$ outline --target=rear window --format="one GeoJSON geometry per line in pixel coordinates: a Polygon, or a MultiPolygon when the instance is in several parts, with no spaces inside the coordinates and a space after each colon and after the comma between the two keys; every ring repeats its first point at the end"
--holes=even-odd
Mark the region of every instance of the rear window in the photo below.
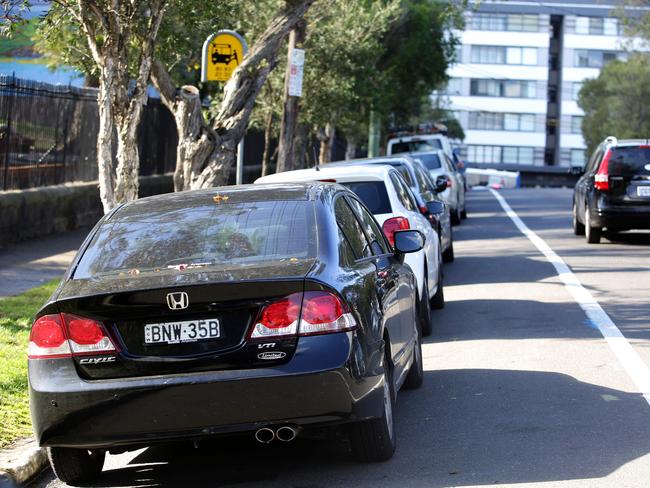
{"type": "Polygon", "coordinates": [[[618,175],[627,175],[650,174],[650,169],[645,169],[646,165],[650,168],[650,147],[640,146],[635,147],[622,147],[613,149],[608,168],[609,174],[618,175]]]}
{"type": "Polygon", "coordinates": [[[305,201],[265,201],[227,204],[213,202],[210,196],[207,203],[202,196],[199,201],[188,204],[188,200],[149,201],[140,209],[137,203],[118,212],[100,228],[82,257],[74,275],[75,279],[91,278],[98,275],[127,273],[137,275],[143,272],[159,272],[169,269],[209,268],[236,263],[254,263],[316,257],[316,248],[313,203],[305,201]]]}
{"type": "Polygon", "coordinates": [[[441,160],[437,154],[419,154],[417,155],[413,155],[423,163],[426,168],[430,170],[437,169],[441,169],[441,160]]]}
{"type": "Polygon", "coordinates": [[[392,211],[389,199],[384,182],[380,181],[371,181],[369,182],[358,182],[342,183],[342,185],[348,188],[355,193],[373,215],[392,213],[392,211]]]}
{"type": "Polygon", "coordinates": [[[440,139],[430,139],[426,140],[417,140],[405,142],[396,142],[391,145],[391,154],[405,153],[412,152],[430,151],[442,149],[442,143],[440,139]]]}

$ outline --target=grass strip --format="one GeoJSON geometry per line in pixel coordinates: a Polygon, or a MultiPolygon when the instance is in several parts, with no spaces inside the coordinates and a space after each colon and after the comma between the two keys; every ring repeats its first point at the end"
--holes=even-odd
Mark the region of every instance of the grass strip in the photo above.
{"type": "Polygon", "coordinates": [[[58,280],[54,280],[39,287],[35,288],[16,296],[0,298],[0,448],[19,438],[31,435],[32,431],[29,410],[27,382],[27,349],[29,334],[33,316],[51,295],[58,284],[58,280]]]}

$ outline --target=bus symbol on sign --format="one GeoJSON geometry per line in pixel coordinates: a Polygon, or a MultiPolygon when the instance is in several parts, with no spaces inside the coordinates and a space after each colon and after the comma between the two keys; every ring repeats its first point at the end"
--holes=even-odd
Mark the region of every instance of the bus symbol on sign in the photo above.
{"type": "Polygon", "coordinates": [[[243,37],[234,31],[226,30],[221,30],[207,38],[203,46],[202,61],[201,81],[228,81],[232,75],[233,71],[240,65],[247,52],[247,45],[243,37]]]}
{"type": "Polygon", "coordinates": [[[223,64],[228,65],[234,60],[238,66],[239,62],[239,59],[237,54],[237,50],[232,48],[231,44],[212,44],[211,47],[212,47],[211,60],[213,64],[223,64]]]}

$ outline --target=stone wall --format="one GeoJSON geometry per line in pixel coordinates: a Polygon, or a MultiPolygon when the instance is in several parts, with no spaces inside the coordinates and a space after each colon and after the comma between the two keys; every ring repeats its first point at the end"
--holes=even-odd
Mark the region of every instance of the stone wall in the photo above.
{"type": "MultiPolygon", "coordinates": [[[[104,214],[99,196],[98,181],[83,183],[75,183],[24,190],[0,192],[0,247],[8,244],[81,227],[94,225],[104,214]]],[[[140,197],[149,196],[173,191],[173,184],[171,174],[140,177],[140,197]]]]}

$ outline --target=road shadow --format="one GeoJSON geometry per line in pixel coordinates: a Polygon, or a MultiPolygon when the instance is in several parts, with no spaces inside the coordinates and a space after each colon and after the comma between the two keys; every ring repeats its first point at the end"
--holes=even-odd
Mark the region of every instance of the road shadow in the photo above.
{"type": "Polygon", "coordinates": [[[398,449],[393,459],[386,463],[364,464],[352,461],[347,443],[343,438],[321,439],[300,438],[290,444],[259,445],[251,437],[226,437],[203,443],[196,450],[188,443],[149,448],[138,455],[125,467],[105,471],[92,487],[179,487],[256,486],[316,488],[327,487],[425,486],[430,487],[559,481],[603,477],[624,465],[650,452],[650,425],[647,421],[647,404],[641,396],[582,382],[563,374],[532,371],[486,370],[441,370],[425,372],[425,381],[421,390],[401,392],[398,396],[397,415],[398,449]]]}

